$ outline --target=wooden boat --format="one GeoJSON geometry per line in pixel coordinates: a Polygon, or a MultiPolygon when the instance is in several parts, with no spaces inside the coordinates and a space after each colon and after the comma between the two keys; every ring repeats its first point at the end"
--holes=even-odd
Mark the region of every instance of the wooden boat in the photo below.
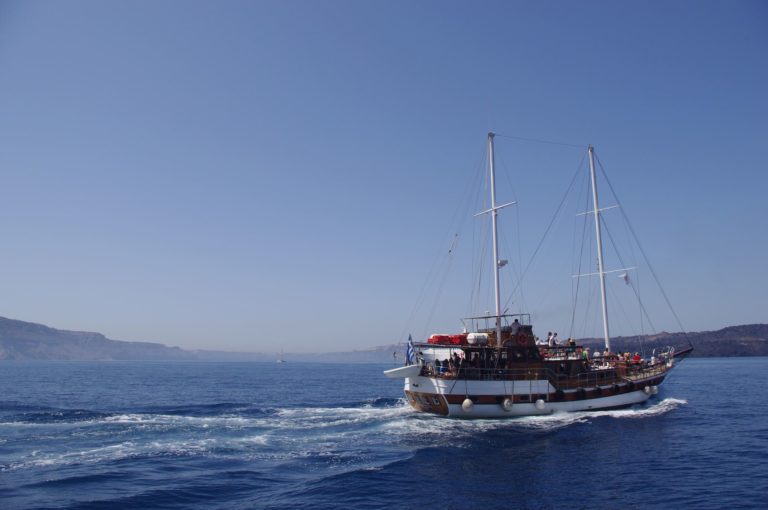
{"type": "Polygon", "coordinates": [[[558,345],[551,341],[546,345],[537,345],[529,314],[506,314],[501,311],[499,268],[505,264],[499,257],[497,234],[497,218],[499,210],[511,204],[497,205],[494,162],[494,133],[488,133],[488,164],[490,175],[491,205],[485,213],[490,215],[492,224],[495,289],[495,313],[464,319],[466,330],[459,334],[432,335],[426,342],[414,342],[409,338],[406,365],[383,372],[387,377],[404,379],[404,391],[408,402],[416,411],[460,418],[496,418],[616,408],[641,403],[658,393],[659,387],[675,365],[675,359],[690,353],[692,347],[676,352],[671,346],[647,357],[631,357],[611,352],[605,284],[606,271],[603,266],[600,212],[598,201],[593,147],[588,147],[593,211],[597,244],[598,266],[596,275],[600,280],[601,299],[605,350],[596,356],[574,341],[567,345],[558,345]]]}

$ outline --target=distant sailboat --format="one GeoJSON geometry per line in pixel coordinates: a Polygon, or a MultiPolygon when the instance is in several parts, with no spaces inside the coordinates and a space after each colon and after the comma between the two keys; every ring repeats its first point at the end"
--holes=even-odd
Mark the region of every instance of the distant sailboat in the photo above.
{"type": "Polygon", "coordinates": [[[277,358],[277,363],[285,363],[286,361],[284,358],[284,351],[281,349],[280,355],[278,359],[277,358]]]}

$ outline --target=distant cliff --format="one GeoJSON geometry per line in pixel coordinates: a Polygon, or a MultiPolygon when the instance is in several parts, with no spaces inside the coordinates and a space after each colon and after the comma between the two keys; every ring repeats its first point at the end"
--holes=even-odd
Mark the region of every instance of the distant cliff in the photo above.
{"type": "MultiPolygon", "coordinates": [[[[716,331],[681,333],[661,333],[652,335],[612,338],[611,343],[612,349],[617,352],[630,351],[634,352],[639,350],[641,345],[646,352],[658,348],[670,345],[680,349],[691,344],[694,348],[691,357],[723,357],[746,356],[768,356],[768,324],[753,324],[727,327],[716,331]]],[[[603,339],[590,339],[581,341],[584,345],[597,346],[603,346],[603,339]]]]}
{"type": "Polygon", "coordinates": [[[146,342],[128,342],[108,339],[100,333],[58,330],[43,325],[15,320],[0,317],[0,359],[13,360],[182,360],[197,359],[194,354],[176,347],[168,347],[162,344],[146,342]]]}
{"type": "MultiPolygon", "coordinates": [[[[273,362],[277,360],[277,353],[245,353],[198,350],[190,351],[157,343],[143,342],[128,342],[109,339],[100,333],[59,330],[38,324],[9,319],[0,317],[0,360],[188,360],[211,361],[258,361],[273,362]]],[[[768,356],[768,323],[727,327],[717,331],[682,333],[661,333],[653,335],[612,338],[613,351],[638,351],[642,348],[647,354],[653,349],[671,345],[681,349],[690,343],[694,346],[694,357],[768,356]]],[[[349,352],[321,353],[285,353],[284,357],[287,362],[358,363],[402,363],[405,345],[392,344],[349,352]],[[393,360],[393,353],[397,354],[397,360],[393,360]]],[[[602,349],[602,339],[581,339],[580,344],[602,349]]]]}

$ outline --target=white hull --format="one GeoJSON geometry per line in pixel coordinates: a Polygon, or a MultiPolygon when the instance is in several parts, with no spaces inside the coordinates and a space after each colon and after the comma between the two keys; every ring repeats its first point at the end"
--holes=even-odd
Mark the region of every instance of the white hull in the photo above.
{"type": "Polygon", "coordinates": [[[467,412],[461,405],[453,404],[448,405],[449,412],[448,416],[455,418],[479,419],[486,418],[506,418],[524,416],[546,415],[558,412],[569,412],[588,411],[621,407],[644,402],[649,399],[652,393],[648,394],[641,390],[619,395],[566,402],[546,402],[541,410],[533,403],[515,403],[508,412],[501,405],[487,404],[476,404],[467,412]]]}
{"type": "MultiPolygon", "coordinates": [[[[546,415],[558,412],[568,412],[589,411],[627,406],[644,402],[659,390],[657,386],[648,386],[639,381],[631,391],[628,387],[620,394],[586,397],[562,401],[549,401],[547,396],[555,393],[556,389],[546,380],[519,381],[487,381],[444,379],[420,376],[405,377],[405,391],[410,404],[418,410],[425,410],[424,403],[433,404],[431,410],[425,411],[455,418],[473,419],[492,418],[508,418],[522,416],[546,415]],[[471,395],[475,401],[470,405],[466,405],[466,401],[471,395]],[[504,400],[515,401],[514,403],[503,405],[504,400]],[[520,402],[520,397],[529,401],[520,402]]],[[[572,393],[573,398],[577,397],[576,390],[566,390],[565,394],[572,393]]],[[[591,393],[595,393],[595,388],[585,388],[591,393]]]]}

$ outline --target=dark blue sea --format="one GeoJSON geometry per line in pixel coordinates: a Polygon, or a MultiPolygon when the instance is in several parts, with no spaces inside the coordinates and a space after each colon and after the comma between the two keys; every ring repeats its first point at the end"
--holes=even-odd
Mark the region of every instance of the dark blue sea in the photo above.
{"type": "Polygon", "coordinates": [[[688,359],[675,370],[654,399],[638,407],[616,411],[567,414],[500,421],[461,421],[415,414],[403,403],[401,382],[384,378],[380,372],[392,365],[356,364],[127,362],[0,362],[0,509],[62,508],[105,509],[135,508],[216,509],[435,508],[439,509],[576,508],[768,508],[768,358],[688,359]]]}

